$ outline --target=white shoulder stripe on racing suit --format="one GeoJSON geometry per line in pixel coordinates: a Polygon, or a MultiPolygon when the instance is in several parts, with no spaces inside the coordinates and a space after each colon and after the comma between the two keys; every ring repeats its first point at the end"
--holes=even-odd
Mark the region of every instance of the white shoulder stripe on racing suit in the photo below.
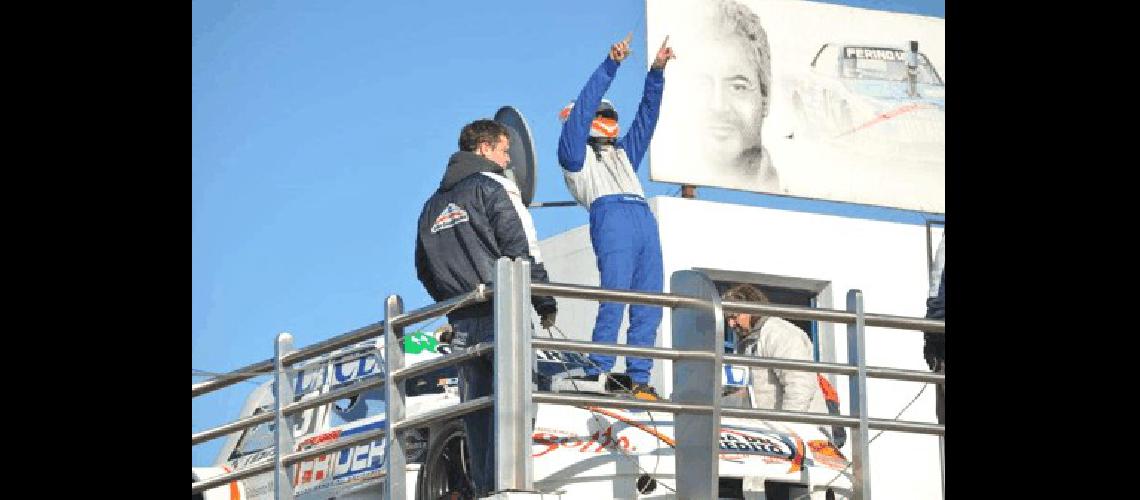
{"type": "Polygon", "coordinates": [[[522,202],[521,193],[515,182],[501,175],[497,175],[487,172],[482,172],[482,174],[490,178],[503,185],[522,223],[528,244],[529,252],[535,263],[543,263],[537,240],[536,232],[531,215],[522,202]]]}

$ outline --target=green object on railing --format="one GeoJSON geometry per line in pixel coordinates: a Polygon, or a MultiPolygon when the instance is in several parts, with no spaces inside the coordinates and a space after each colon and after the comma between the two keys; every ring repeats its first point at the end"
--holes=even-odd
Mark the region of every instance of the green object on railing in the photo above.
{"type": "Polygon", "coordinates": [[[430,352],[435,352],[438,345],[438,341],[433,335],[420,331],[415,331],[404,336],[404,349],[407,354],[417,354],[425,351],[430,352]]]}

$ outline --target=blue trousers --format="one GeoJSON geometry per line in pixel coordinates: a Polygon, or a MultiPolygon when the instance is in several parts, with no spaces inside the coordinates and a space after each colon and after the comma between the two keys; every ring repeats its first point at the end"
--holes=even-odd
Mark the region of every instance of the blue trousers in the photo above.
{"type": "MultiPolygon", "coordinates": [[[[487,496],[494,489],[494,450],[492,442],[494,434],[493,409],[486,409],[470,413],[462,417],[465,425],[467,447],[471,463],[471,476],[478,496],[487,496]]],[[[458,365],[460,397],[463,402],[493,394],[493,366],[490,356],[481,356],[458,365]]],[[[456,352],[463,349],[494,339],[494,324],[492,316],[479,316],[451,321],[455,334],[453,344],[456,352]]]]}
{"type": "MultiPolygon", "coordinates": [[[[661,292],[663,288],[663,270],[657,222],[644,199],[634,195],[609,195],[597,198],[590,206],[590,236],[600,275],[601,287],[609,289],[621,289],[651,292],[661,292]]],[[[660,306],[630,305],[627,345],[653,346],[662,315],[660,306]]],[[[601,302],[591,338],[596,342],[616,343],[626,304],[610,302],[601,302]]],[[[636,383],[648,383],[653,359],[626,357],[626,373],[636,383]]],[[[586,368],[586,373],[592,375],[612,371],[616,356],[590,353],[590,359],[598,366],[586,368]]]]}

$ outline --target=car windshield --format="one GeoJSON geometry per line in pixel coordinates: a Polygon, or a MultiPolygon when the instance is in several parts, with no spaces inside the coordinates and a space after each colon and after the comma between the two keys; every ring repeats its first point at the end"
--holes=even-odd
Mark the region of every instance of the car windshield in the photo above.
{"type": "MultiPolygon", "coordinates": [[[[274,437],[275,421],[270,421],[259,424],[244,431],[238,441],[228,460],[233,460],[246,455],[254,454],[260,451],[270,448],[274,445],[274,437]]],[[[266,406],[255,409],[251,416],[255,416],[264,413],[273,411],[271,407],[266,406]]]]}
{"type": "MultiPolygon", "coordinates": [[[[864,80],[897,81],[903,82],[907,80],[907,52],[899,49],[864,47],[845,47],[841,61],[841,77],[846,78],[864,80]]],[[[943,85],[942,80],[924,54],[918,53],[917,84],[943,85]]]]}

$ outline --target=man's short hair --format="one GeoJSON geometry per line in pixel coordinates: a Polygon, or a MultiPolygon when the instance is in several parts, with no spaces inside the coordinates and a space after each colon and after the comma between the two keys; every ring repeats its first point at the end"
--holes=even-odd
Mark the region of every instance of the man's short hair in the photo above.
{"type": "Polygon", "coordinates": [[[460,151],[475,152],[479,144],[484,142],[493,146],[498,143],[500,137],[509,137],[509,131],[504,125],[489,119],[479,119],[466,125],[461,131],[458,142],[460,151]]]}
{"type": "Polygon", "coordinates": [[[733,0],[718,0],[714,7],[714,17],[719,33],[730,33],[743,39],[747,45],[755,49],[747,52],[746,57],[757,69],[761,93],[767,98],[770,94],[771,69],[770,54],[770,48],[766,32],[760,22],[760,18],[748,7],[733,0]]]}
{"type": "MultiPolygon", "coordinates": [[[[758,288],[748,283],[741,283],[730,288],[723,294],[722,299],[733,301],[749,302],[763,304],[771,303],[765,293],[758,288]]],[[[752,314],[749,329],[754,328],[761,319],[761,314],[752,314]]]]}

